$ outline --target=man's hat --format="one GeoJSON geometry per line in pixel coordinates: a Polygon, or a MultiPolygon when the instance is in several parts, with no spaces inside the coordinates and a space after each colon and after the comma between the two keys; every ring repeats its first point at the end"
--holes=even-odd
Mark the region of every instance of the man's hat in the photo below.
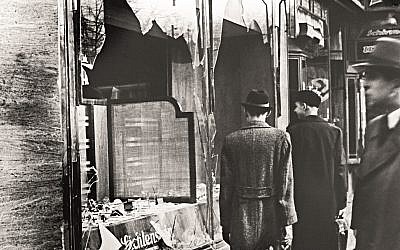
{"type": "Polygon", "coordinates": [[[364,70],[367,68],[374,67],[378,67],[391,68],[400,71],[400,40],[393,38],[387,37],[383,37],[378,39],[374,50],[368,57],[368,61],[351,65],[358,71],[364,70]]]}
{"type": "Polygon", "coordinates": [[[309,106],[319,107],[319,106],[321,103],[321,98],[318,94],[313,91],[309,90],[303,90],[296,93],[294,100],[296,102],[302,102],[308,105],[309,106]]]}
{"type": "Polygon", "coordinates": [[[270,108],[269,99],[269,98],[266,92],[262,90],[257,90],[253,89],[252,91],[251,89],[247,96],[246,101],[241,103],[243,106],[247,106],[263,108],[270,108]]]}

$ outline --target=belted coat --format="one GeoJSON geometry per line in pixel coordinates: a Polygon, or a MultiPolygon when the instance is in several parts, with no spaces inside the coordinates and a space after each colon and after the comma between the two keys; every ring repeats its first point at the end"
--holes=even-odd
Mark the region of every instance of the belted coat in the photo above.
{"type": "Polygon", "coordinates": [[[263,122],[252,122],[247,126],[228,135],[224,142],[221,155],[221,175],[220,206],[221,224],[224,231],[230,233],[230,239],[231,249],[265,249],[270,245],[276,244],[280,236],[280,230],[283,226],[294,224],[297,220],[293,197],[293,177],[291,155],[291,144],[289,135],[280,129],[274,128],[263,122]]]}
{"type": "Polygon", "coordinates": [[[400,122],[391,131],[381,132],[386,130],[387,123],[383,116],[374,120],[367,126],[366,141],[366,147],[362,157],[361,165],[356,172],[356,185],[353,203],[352,228],[357,229],[357,250],[400,249],[400,200],[398,197],[400,193],[400,122]]]}

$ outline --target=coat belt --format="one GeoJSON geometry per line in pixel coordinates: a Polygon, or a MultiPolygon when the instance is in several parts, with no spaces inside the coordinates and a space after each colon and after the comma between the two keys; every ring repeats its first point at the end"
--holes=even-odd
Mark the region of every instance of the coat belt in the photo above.
{"type": "Polygon", "coordinates": [[[274,195],[274,191],[272,187],[247,187],[239,186],[237,187],[236,188],[238,197],[243,198],[253,199],[268,198],[273,196],[274,195]]]}

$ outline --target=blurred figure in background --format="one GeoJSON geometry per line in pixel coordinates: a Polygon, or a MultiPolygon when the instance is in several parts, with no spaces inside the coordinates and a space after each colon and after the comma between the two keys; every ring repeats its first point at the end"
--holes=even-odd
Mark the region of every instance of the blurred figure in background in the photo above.
{"type": "Polygon", "coordinates": [[[353,65],[358,71],[363,72],[365,79],[364,83],[367,105],[370,110],[382,110],[384,114],[376,117],[368,123],[365,138],[366,147],[363,153],[360,167],[355,171],[355,190],[353,204],[352,228],[356,229],[356,250],[363,250],[400,249],[400,200],[398,196],[400,192],[400,128],[399,124],[400,116],[400,41],[393,38],[379,38],[374,51],[369,57],[369,61],[353,65]]]}

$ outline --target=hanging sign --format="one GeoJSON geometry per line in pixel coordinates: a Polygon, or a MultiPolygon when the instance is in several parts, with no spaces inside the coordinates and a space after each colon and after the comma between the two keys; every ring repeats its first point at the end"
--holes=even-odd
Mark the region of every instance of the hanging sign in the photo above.
{"type": "Polygon", "coordinates": [[[374,51],[376,43],[376,40],[372,40],[374,41],[359,41],[357,44],[357,60],[361,61],[362,60],[366,60],[368,55],[369,54],[370,54],[374,51]]]}

